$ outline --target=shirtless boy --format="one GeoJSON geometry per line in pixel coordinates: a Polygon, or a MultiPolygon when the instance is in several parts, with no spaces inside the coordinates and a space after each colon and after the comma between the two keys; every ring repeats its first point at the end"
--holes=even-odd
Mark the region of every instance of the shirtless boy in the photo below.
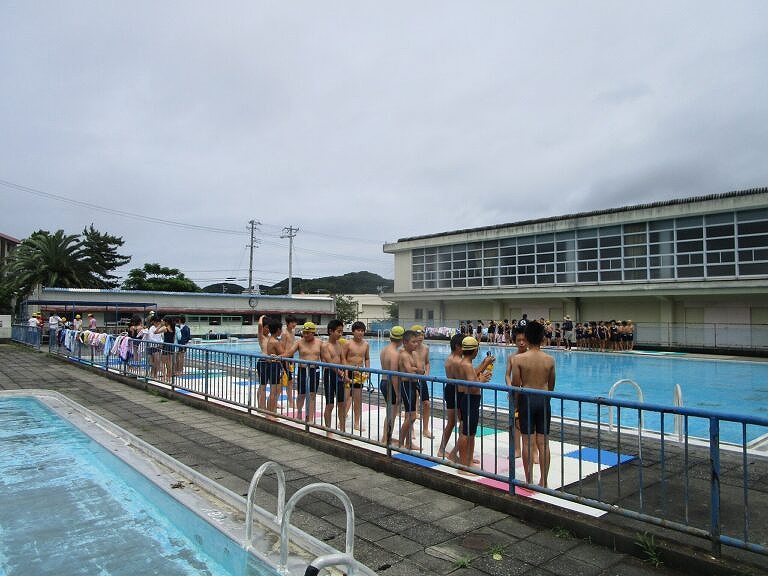
{"type": "MultiPolygon", "coordinates": [[[[394,376],[383,376],[379,386],[381,394],[385,398],[387,405],[387,413],[381,439],[382,443],[387,444],[391,441],[397,443],[396,439],[390,438],[396,417],[399,413],[400,396],[399,385],[399,379],[394,376]]],[[[403,326],[394,326],[390,331],[390,343],[381,350],[380,355],[380,363],[382,370],[394,371],[398,371],[399,348],[402,343],[403,336],[405,332],[403,326]]]]}
{"type": "MultiPolygon", "coordinates": [[[[515,343],[517,347],[516,354],[508,356],[505,378],[508,387],[512,388],[512,375],[515,358],[524,353],[528,350],[528,344],[525,338],[524,330],[519,329],[515,331],[515,343]]],[[[514,405],[515,430],[515,458],[521,457],[522,450],[521,448],[522,438],[520,430],[519,413],[518,406],[514,405]]],[[[538,463],[538,451],[535,444],[528,447],[532,449],[534,463],[538,463]]],[[[510,406],[517,396],[517,395],[510,394],[510,406]]]]}
{"type": "MultiPolygon", "coordinates": [[[[413,447],[412,430],[417,412],[417,396],[419,385],[419,380],[402,378],[400,385],[400,396],[404,406],[405,414],[400,430],[400,445],[412,451],[413,447]]],[[[403,347],[398,356],[398,371],[415,375],[421,373],[414,351],[418,345],[418,336],[416,332],[409,330],[404,332],[403,341],[403,347]]]]}
{"type": "MultiPolygon", "coordinates": [[[[411,331],[417,332],[417,344],[413,354],[417,364],[417,368],[421,371],[418,373],[426,375],[430,373],[429,350],[428,345],[424,344],[424,328],[418,324],[411,327],[411,331]]],[[[430,431],[430,398],[429,383],[425,380],[419,381],[419,393],[422,409],[421,421],[422,423],[422,436],[432,439],[433,435],[430,431]]]]}
{"type": "MultiPolygon", "coordinates": [[[[292,315],[288,315],[285,320],[286,325],[282,332],[280,340],[285,351],[291,348],[296,340],[295,331],[297,323],[296,317],[292,315]]],[[[289,408],[295,408],[293,389],[293,365],[285,362],[284,367],[286,374],[286,391],[289,408]]]]}
{"type": "MultiPolygon", "coordinates": [[[[298,386],[298,394],[296,406],[297,418],[301,421],[303,410],[307,404],[306,420],[315,423],[316,399],[320,378],[319,366],[311,364],[301,364],[298,368],[297,374],[298,386]],[[309,393],[309,404],[305,402],[309,393]]],[[[301,339],[295,341],[285,352],[285,357],[292,358],[298,349],[300,359],[310,361],[320,361],[322,341],[316,338],[316,324],[307,321],[302,328],[301,339]]]]}
{"type": "MultiPolygon", "coordinates": [[[[475,386],[467,386],[457,385],[458,396],[457,403],[461,417],[461,431],[457,445],[458,462],[469,469],[473,461],[474,444],[480,416],[480,406],[482,398],[482,388],[475,386]]],[[[456,376],[461,380],[479,382],[488,382],[491,377],[490,371],[484,370],[478,375],[476,370],[472,363],[478,353],[479,343],[474,337],[467,336],[462,341],[462,358],[456,369],[456,376]]],[[[460,469],[461,474],[469,473],[460,469]]]]}
{"type": "MultiPolygon", "coordinates": [[[[346,360],[346,364],[352,366],[370,368],[370,350],[369,343],[364,338],[366,327],[364,323],[360,321],[356,321],[352,325],[353,338],[347,342],[345,349],[346,360]]],[[[361,424],[362,404],[362,389],[364,384],[368,381],[369,373],[361,371],[353,371],[351,375],[352,380],[351,385],[351,401],[347,402],[345,417],[351,407],[353,414],[353,430],[364,431],[361,424]]]]}
{"type": "MultiPolygon", "coordinates": [[[[540,476],[539,485],[543,487],[547,486],[550,458],[548,439],[551,417],[550,401],[548,397],[522,394],[519,401],[520,428],[522,436],[522,457],[527,482],[531,484],[533,475],[533,463],[528,449],[531,435],[532,435],[539,453],[540,476]]],[[[513,385],[538,390],[552,391],[555,387],[555,364],[553,358],[539,349],[544,337],[544,326],[534,321],[526,325],[525,336],[530,349],[516,357],[513,366],[513,385]]]]}
{"type": "MultiPolygon", "coordinates": [[[[345,384],[348,379],[346,371],[341,368],[335,368],[325,367],[324,372],[324,390],[326,403],[324,411],[324,423],[327,428],[331,428],[334,403],[336,404],[337,412],[338,430],[345,432],[345,384]]],[[[322,343],[321,350],[321,360],[326,363],[337,364],[345,364],[343,347],[339,341],[343,334],[343,323],[337,319],[333,319],[327,324],[328,341],[322,343]]],[[[327,430],[327,436],[331,438],[331,433],[327,430]]]]}
{"type": "MultiPolygon", "coordinates": [[[[270,392],[267,407],[268,411],[272,413],[277,413],[278,402],[282,391],[281,379],[283,367],[283,363],[276,359],[270,359],[264,364],[266,379],[262,383],[262,389],[266,383],[270,385],[270,392]]],[[[272,357],[278,357],[283,355],[284,351],[283,345],[278,339],[282,333],[282,325],[281,321],[274,319],[270,319],[267,323],[269,334],[267,338],[265,353],[272,357]]],[[[272,416],[267,416],[267,418],[272,418],[272,416]]]]}
{"type": "MultiPolygon", "coordinates": [[[[455,385],[451,383],[447,383],[444,387],[443,396],[446,408],[445,412],[446,416],[445,426],[437,454],[438,457],[445,457],[445,451],[449,440],[454,431],[457,420],[456,401],[457,394],[455,385]]],[[[462,351],[461,346],[464,335],[460,333],[453,336],[450,341],[450,354],[445,362],[444,370],[447,379],[452,380],[457,378],[456,374],[456,370],[461,361],[462,355],[462,351]]]]}

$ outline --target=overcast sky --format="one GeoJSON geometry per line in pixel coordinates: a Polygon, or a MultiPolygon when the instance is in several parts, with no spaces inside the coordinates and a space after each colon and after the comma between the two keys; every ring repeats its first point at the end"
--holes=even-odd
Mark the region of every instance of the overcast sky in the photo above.
{"type": "Polygon", "coordinates": [[[141,2],[1,0],[0,11],[0,232],[22,239],[38,228],[78,233],[87,225],[124,237],[132,268],[150,261],[181,269],[201,285],[248,275],[247,221],[263,222],[254,259],[256,281],[270,284],[288,276],[288,241],[279,237],[284,226],[298,227],[293,274],[307,278],[367,269],[393,278],[393,257],[382,253],[382,244],[402,237],[768,185],[768,1],[641,1],[482,2],[346,1],[141,2]],[[133,214],[200,227],[196,229],[138,219],[133,214]]]}

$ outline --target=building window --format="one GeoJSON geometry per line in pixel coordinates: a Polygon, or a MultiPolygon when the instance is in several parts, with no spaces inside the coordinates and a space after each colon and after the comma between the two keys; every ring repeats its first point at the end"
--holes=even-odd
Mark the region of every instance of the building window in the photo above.
{"type": "Polygon", "coordinates": [[[418,308],[414,309],[414,318],[417,320],[422,320],[423,318],[423,309],[421,308],[418,308]]]}
{"type": "Polygon", "coordinates": [[[523,236],[416,249],[412,253],[412,286],[414,290],[433,289],[505,287],[562,284],[658,281],[684,279],[729,278],[743,276],[768,275],[768,208],[668,219],[523,236]]]}
{"type": "Polygon", "coordinates": [[[434,310],[430,309],[428,309],[427,312],[427,320],[431,321],[434,320],[434,310]]]}

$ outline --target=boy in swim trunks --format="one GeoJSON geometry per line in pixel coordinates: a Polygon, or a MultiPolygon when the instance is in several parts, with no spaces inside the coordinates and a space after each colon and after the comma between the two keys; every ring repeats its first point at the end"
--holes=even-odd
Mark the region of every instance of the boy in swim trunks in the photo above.
{"type": "MultiPolygon", "coordinates": [[[[368,343],[364,338],[366,327],[364,323],[360,321],[356,321],[352,325],[353,338],[349,341],[345,347],[346,361],[345,363],[352,366],[370,368],[370,348],[368,343]]],[[[351,371],[351,400],[346,403],[345,418],[351,407],[353,414],[353,430],[363,431],[361,422],[362,406],[362,389],[365,383],[368,381],[369,373],[361,371],[351,371]]]]}
{"type": "MultiPolygon", "coordinates": [[[[411,380],[403,378],[400,383],[400,396],[404,406],[405,414],[400,430],[400,445],[412,451],[413,447],[412,430],[417,412],[419,382],[416,378],[411,380]]],[[[421,373],[414,351],[418,345],[418,337],[416,332],[409,330],[404,332],[403,341],[403,347],[398,356],[398,371],[416,375],[421,373]]]]}
{"type": "MultiPolygon", "coordinates": [[[[345,385],[348,379],[346,369],[326,367],[324,371],[324,390],[326,403],[324,411],[324,423],[327,428],[331,428],[334,403],[336,404],[338,429],[345,433],[345,385]]],[[[337,364],[345,364],[344,351],[340,341],[343,334],[343,323],[337,319],[333,319],[327,325],[328,341],[322,343],[321,350],[321,360],[326,363],[337,364]]],[[[331,433],[327,430],[327,436],[331,438],[331,433]]]]}
{"type": "MultiPolygon", "coordinates": [[[[521,394],[519,400],[520,429],[522,436],[522,457],[527,483],[532,483],[533,465],[529,448],[532,434],[539,453],[540,476],[539,485],[546,488],[550,463],[550,454],[548,442],[551,414],[549,397],[521,394]]],[[[553,391],[555,387],[555,364],[552,357],[541,351],[540,347],[544,337],[544,326],[534,321],[526,325],[525,336],[530,350],[515,357],[513,365],[513,385],[525,388],[553,391]]]]}
{"type": "MultiPolygon", "coordinates": [[[[296,406],[297,417],[300,421],[306,404],[307,394],[309,395],[309,402],[307,406],[306,420],[315,423],[316,399],[320,378],[320,371],[318,366],[311,364],[300,364],[297,371],[298,389],[298,394],[296,406]]],[[[316,338],[316,325],[311,322],[306,322],[302,329],[301,339],[295,341],[285,353],[285,357],[292,358],[298,349],[300,359],[310,361],[320,361],[322,341],[316,338]]]]}
{"type": "MultiPolygon", "coordinates": [[[[381,380],[379,386],[380,391],[386,402],[387,408],[387,413],[381,440],[386,446],[390,441],[397,442],[397,439],[391,438],[391,434],[396,417],[399,413],[400,396],[399,391],[399,379],[395,376],[384,376],[381,380]]],[[[399,348],[402,343],[403,336],[405,332],[403,326],[394,326],[390,331],[390,343],[381,350],[380,355],[380,365],[383,370],[394,371],[398,371],[399,348]]]]}
{"type": "MultiPolygon", "coordinates": [[[[480,418],[480,408],[482,397],[482,388],[475,386],[469,386],[457,385],[458,398],[457,403],[461,419],[461,431],[456,449],[458,456],[458,463],[470,468],[473,461],[475,438],[480,418]]],[[[478,354],[479,342],[473,337],[469,336],[462,339],[462,358],[455,371],[456,377],[461,380],[487,383],[491,377],[491,371],[483,370],[479,375],[472,362],[478,354]]],[[[467,472],[460,470],[460,474],[467,474],[467,472]]]]}
{"type": "MultiPolygon", "coordinates": [[[[429,374],[430,370],[429,355],[429,347],[424,342],[424,328],[420,325],[412,325],[411,330],[417,334],[417,345],[413,353],[417,363],[417,367],[420,371],[419,373],[424,375],[429,374]]],[[[427,438],[433,438],[433,434],[430,431],[430,396],[429,385],[427,381],[421,380],[419,383],[419,389],[418,393],[420,397],[422,409],[422,435],[427,438]]]]}
{"type": "MultiPolygon", "coordinates": [[[[296,340],[295,331],[297,323],[296,317],[292,315],[288,315],[285,319],[285,327],[280,337],[280,340],[285,350],[291,348],[296,340]]],[[[287,396],[289,408],[295,408],[293,389],[293,365],[286,362],[284,366],[286,378],[284,380],[285,388],[287,396]]]]}
{"type": "MultiPolygon", "coordinates": [[[[276,358],[272,358],[266,360],[264,366],[266,378],[262,383],[261,388],[263,389],[266,383],[270,385],[270,391],[267,406],[268,411],[272,413],[276,413],[280,396],[282,392],[282,380],[283,363],[276,358]]],[[[283,355],[284,351],[283,345],[278,339],[282,333],[282,324],[280,320],[274,319],[270,319],[267,323],[269,334],[266,344],[266,353],[271,357],[279,357],[283,355]]],[[[273,416],[267,415],[267,419],[273,419],[273,416]]]]}
{"type": "MultiPolygon", "coordinates": [[[[454,383],[448,383],[444,385],[443,396],[446,408],[445,412],[446,416],[445,426],[437,456],[444,457],[447,443],[454,431],[457,420],[456,400],[457,396],[456,387],[454,383]]],[[[444,370],[447,379],[452,380],[457,378],[456,374],[456,370],[461,361],[462,355],[461,345],[464,335],[460,333],[453,336],[450,341],[450,354],[445,362],[444,370]]]]}
{"type": "MultiPolygon", "coordinates": [[[[523,329],[517,329],[515,332],[515,342],[517,350],[515,354],[508,357],[505,378],[507,386],[512,387],[512,374],[515,360],[519,355],[524,353],[528,350],[528,346],[523,329]]],[[[520,426],[518,406],[514,405],[514,416],[516,433],[515,434],[515,458],[521,457],[522,451],[522,436],[520,430],[520,426]]],[[[538,451],[535,444],[529,447],[532,449],[534,463],[538,463],[538,451]]],[[[510,400],[515,399],[517,395],[510,394],[510,400]]],[[[512,406],[512,401],[509,405],[512,406]]]]}

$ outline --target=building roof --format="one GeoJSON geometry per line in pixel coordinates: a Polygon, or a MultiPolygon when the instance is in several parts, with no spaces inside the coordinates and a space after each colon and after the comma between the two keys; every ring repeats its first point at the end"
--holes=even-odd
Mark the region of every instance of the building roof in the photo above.
{"type": "Polygon", "coordinates": [[[699,196],[626,206],[622,207],[591,211],[558,216],[526,220],[515,222],[472,228],[462,229],[444,232],[401,238],[397,242],[404,242],[460,234],[501,229],[505,228],[551,222],[638,210],[693,203],[714,200],[719,200],[736,197],[749,196],[768,193],[768,187],[763,187],[724,193],[699,196]]]}
{"type": "Polygon", "coordinates": [[[12,243],[19,244],[21,243],[21,240],[15,238],[5,234],[1,233],[0,234],[0,238],[12,243]]]}

